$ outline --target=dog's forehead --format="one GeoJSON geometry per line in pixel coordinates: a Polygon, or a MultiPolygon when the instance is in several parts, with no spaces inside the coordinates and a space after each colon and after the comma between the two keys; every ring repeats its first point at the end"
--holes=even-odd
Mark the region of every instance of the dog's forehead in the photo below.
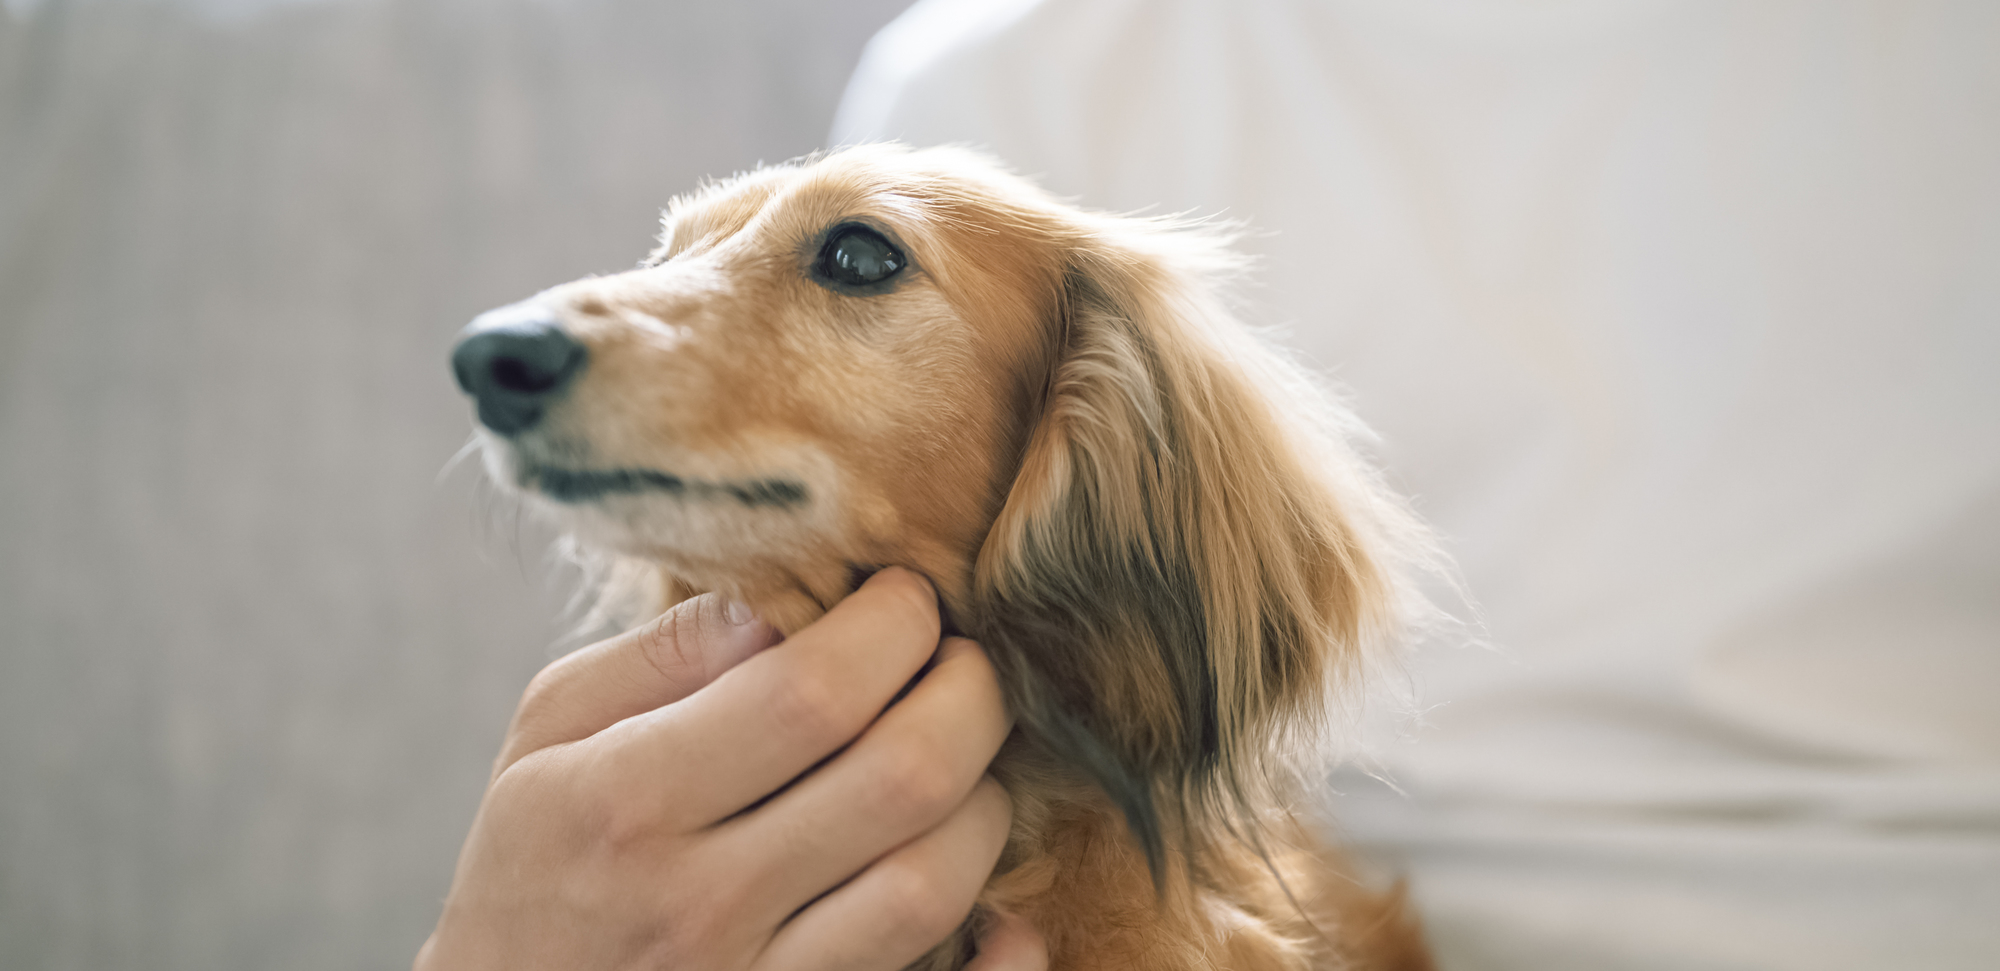
{"type": "Polygon", "coordinates": [[[789,173],[776,169],[760,169],[749,173],[706,184],[692,192],[674,197],[662,214],[661,246],[654,259],[664,258],[687,249],[703,240],[712,241],[734,235],[750,222],[781,189],[789,173]]]}
{"type": "Polygon", "coordinates": [[[675,198],[663,215],[662,258],[701,244],[712,245],[751,230],[779,237],[773,241],[789,244],[795,236],[814,234],[840,221],[862,219],[913,237],[926,236],[928,227],[948,211],[962,211],[974,198],[990,205],[1006,194],[980,177],[981,161],[931,157],[936,151],[905,152],[872,146],[845,150],[820,158],[760,169],[703,186],[695,192],[675,198]]]}

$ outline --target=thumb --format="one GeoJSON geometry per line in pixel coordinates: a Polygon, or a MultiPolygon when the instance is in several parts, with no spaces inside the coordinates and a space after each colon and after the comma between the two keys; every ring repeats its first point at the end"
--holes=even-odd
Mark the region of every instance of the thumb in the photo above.
{"type": "Polygon", "coordinates": [[[532,680],[518,707],[494,775],[532,751],[588,737],[624,719],[671,704],[699,690],[733,666],[782,639],[782,635],[743,606],[711,593],[682,602],[657,619],[554,661],[532,680]]]}

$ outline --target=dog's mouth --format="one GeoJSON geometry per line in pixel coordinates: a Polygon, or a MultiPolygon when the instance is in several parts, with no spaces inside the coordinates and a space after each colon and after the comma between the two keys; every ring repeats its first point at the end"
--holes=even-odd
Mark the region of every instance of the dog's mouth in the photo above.
{"type": "Polygon", "coordinates": [[[648,469],[579,470],[539,465],[525,470],[520,477],[522,487],[535,490],[558,502],[577,505],[598,501],[611,496],[657,494],[697,501],[733,501],[749,508],[795,508],[805,505],[809,494],[801,482],[781,478],[714,482],[690,479],[648,469]]]}

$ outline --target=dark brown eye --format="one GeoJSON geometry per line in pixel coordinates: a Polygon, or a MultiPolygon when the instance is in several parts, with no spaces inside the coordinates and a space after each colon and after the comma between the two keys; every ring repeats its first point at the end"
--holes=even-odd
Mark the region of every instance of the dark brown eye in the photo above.
{"type": "Polygon", "coordinates": [[[850,223],[839,226],[830,232],[814,266],[815,273],[826,281],[850,287],[865,287],[883,282],[897,274],[907,262],[905,256],[886,237],[864,225],[850,223]]]}

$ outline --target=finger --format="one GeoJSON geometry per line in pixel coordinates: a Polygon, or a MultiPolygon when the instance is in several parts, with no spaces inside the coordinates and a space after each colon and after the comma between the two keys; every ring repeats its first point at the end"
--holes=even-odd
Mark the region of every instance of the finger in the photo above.
{"type": "Polygon", "coordinates": [[[563,657],[540,672],[526,690],[495,768],[495,775],[526,754],[549,746],[588,737],[624,719],[676,702],[700,689],[727,670],[781,639],[775,628],[717,594],[706,594],[681,603],[651,622],[563,657]]]}
{"type": "Polygon", "coordinates": [[[728,859],[763,862],[746,876],[770,908],[773,922],[866,867],[870,862],[932,828],[961,804],[999,750],[1010,727],[996,674],[982,651],[971,641],[956,637],[945,642],[935,667],[845,751],[763,807],[726,822],[716,830],[713,851],[728,859]]]}
{"type": "Polygon", "coordinates": [[[939,623],[935,595],[927,581],[910,571],[893,568],[877,573],[824,617],[715,680],[713,684],[679,704],[630,719],[602,735],[621,778],[651,781],[661,817],[683,828],[706,827],[775,791],[859,735],[937,649],[939,623]]]}
{"type": "Polygon", "coordinates": [[[976,955],[963,971],[1048,971],[1049,961],[1046,941],[1028,920],[1017,915],[994,911],[989,911],[989,925],[978,941],[976,955]]]}
{"type": "Polygon", "coordinates": [[[763,971],[891,969],[903,967],[939,943],[963,922],[997,861],[1009,830],[1009,799],[999,785],[988,777],[980,782],[963,804],[938,826],[873,864],[851,881],[805,909],[779,931],[754,965],[763,971]]]}

